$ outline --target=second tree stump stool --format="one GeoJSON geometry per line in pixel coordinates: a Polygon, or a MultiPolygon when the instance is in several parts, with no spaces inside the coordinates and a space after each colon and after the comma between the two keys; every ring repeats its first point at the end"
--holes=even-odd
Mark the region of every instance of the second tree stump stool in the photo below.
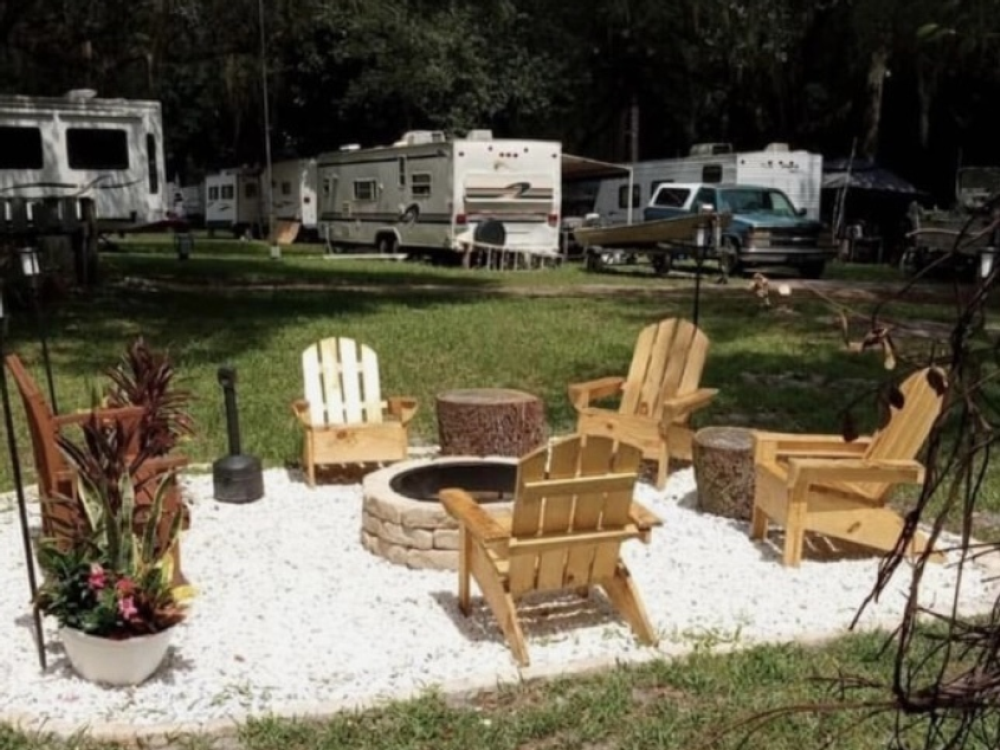
{"type": "Polygon", "coordinates": [[[697,431],[693,440],[693,463],[698,495],[698,509],[714,514],[741,520],[750,520],[753,505],[755,486],[754,439],[752,430],[738,427],[706,427],[697,431]]]}
{"type": "Polygon", "coordinates": [[[548,435],[543,402],[537,396],[521,391],[505,389],[482,388],[450,390],[437,395],[436,402],[440,449],[442,455],[490,455],[520,457],[544,444],[548,435]]]}

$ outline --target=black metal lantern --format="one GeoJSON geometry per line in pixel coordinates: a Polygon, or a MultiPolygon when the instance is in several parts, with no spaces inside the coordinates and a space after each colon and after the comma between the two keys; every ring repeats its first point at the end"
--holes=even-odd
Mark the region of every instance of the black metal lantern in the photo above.
{"type": "Polygon", "coordinates": [[[229,448],[229,455],[219,459],[213,463],[213,483],[215,499],[221,502],[248,503],[260,499],[264,493],[262,467],[259,458],[242,453],[235,390],[237,376],[235,368],[227,366],[218,369],[218,380],[224,392],[229,448]]]}

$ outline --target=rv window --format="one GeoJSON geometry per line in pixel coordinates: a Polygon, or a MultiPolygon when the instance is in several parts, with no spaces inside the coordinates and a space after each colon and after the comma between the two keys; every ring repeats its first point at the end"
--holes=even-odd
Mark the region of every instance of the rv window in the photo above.
{"type": "Polygon", "coordinates": [[[0,130],[0,169],[41,169],[43,165],[43,153],[40,129],[36,127],[2,126],[0,130]]]}
{"type": "Polygon", "coordinates": [[[702,167],[702,182],[709,183],[720,183],[722,180],[722,164],[709,164],[702,167]]]}
{"type": "Polygon", "coordinates": [[[221,198],[224,200],[232,200],[234,197],[234,186],[230,184],[221,186],[221,198]]]}
{"type": "Polygon", "coordinates": [[[208,198],[211,202],[219,199],[219,186],[211,186],[208,190],[208,198]]]}
{"type": "Polygon", "coordinates": [[[376,200],[376,182],[373,180],[354,181],[354,199],[358,201],[372,201],[376,200]]]}
{"type": "Polygon", "coordinates": [[[426,198],[431,196],[432,192],[432,179],[430,173],[418,173],[412,175],[411,184],[412,194],[414,198],[426,198]]]}
{"type": "Polygon", "coordinates": [[[249,182],[244,184],[244,191],[245,197],[249,199],[257,197],[257,183],[249,182]]]}
{"type": "MultiPolygon", "coordinates": [[[[628,202],[628,185],[623,185],[619,188],[618,203],[619,208],[626,209],[629,207],[628,202]]],[[[640,205],[640,186],[636,184],[632,184],[631,207],[637,209],[640,205]]]]}
{"type": "Polygon", "coordinates": [[[100,129],[68,128],[66,134],[69,168],[77,170],[123,170],[129,168],[129,156],[127,131],[120,129],[100,129]]]}
{"type": "Polygon", "coordinates": [[[406,188],[406,157],[399,157],[398,162],[399,173],[398,184],[400,188],[406,188]]]}
{"type": "Polygon", "coordinates": [[[159,191],[159,177],[157,167],[157,158],[156,139],[153,134],[147,134],[146,138],[147,164],[149,176],[149,189],[151,194],[157,194],[159,191]]]}
{"type": "Polygon", "coordinates": [[[291,195],[292,190],[291,189],[291,183],[287,181],[281,182],[281,195],[291,195]]]}

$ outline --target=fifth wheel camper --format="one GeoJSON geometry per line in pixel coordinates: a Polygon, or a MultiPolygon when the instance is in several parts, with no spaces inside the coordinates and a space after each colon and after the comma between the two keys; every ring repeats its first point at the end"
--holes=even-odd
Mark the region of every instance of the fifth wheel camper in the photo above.
{"type": "Polygon", "coordinates": [[[412,131],[390,146],[363,149],[352,145],[318,156],[319,218],[321,234],[333,245],[371,246],[384,253],[404,250],[416,255],[496,249],[528,256],[553,257],[558,256],[561,194],[561,143],[549,141],[494,138],[490,130],[472,130],[463,138],[453,139],[438,131],[412,131]]]}

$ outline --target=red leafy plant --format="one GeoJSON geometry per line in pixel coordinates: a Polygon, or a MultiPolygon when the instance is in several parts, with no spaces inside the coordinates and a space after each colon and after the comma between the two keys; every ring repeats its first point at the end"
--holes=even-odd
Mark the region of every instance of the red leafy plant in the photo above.
{"type": "Polygon", "coordinates": [[[146,409],[138,433],[138,448],[146,455],[163,456],[169,453],[182,438],[192,435],[194,431],[193,421],[187,409],[192,397],[189,391],[174,388],[175,369],[167,353],[153,350],[140,335],[130,345],[116,366],[106,372],[112,383],[107,394],[108,405],[114,407],[137,406],[146,409]]]}
{"type": "Polygon", "coordinates": [[[67,536],[42,540],[38,559],[47,576],[35,602],[42,612],[55,617],[60,625],[101,637],[120,639],[159,632],[183,620],[192,591],[187,585],[175,586],[172,550],[177,541],[183,520],[178,513],[169,518],[163,504],[174,476],[170,472],[155,474],[158,484],[151,503],[146,509],[137,501],[137,487],[145,483],[136,477],[153,477],[141,468],[150,457],[142,452],[132,457],[132,429],[120,421],[105,422],[95,415],[83,426],[84,442],[80,446],[60,435],[58,444],[78,472],[78,490],[72,501],[77,505],[79,523],[67,536]]]}

